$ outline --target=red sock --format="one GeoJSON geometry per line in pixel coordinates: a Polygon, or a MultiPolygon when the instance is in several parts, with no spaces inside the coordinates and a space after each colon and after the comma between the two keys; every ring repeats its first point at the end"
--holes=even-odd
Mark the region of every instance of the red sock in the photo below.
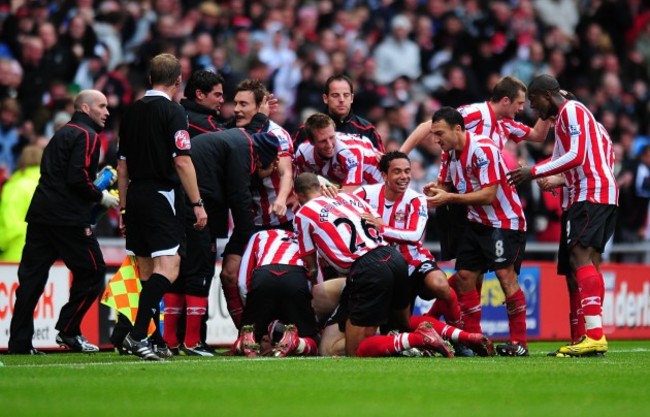
{"type": "Polygon", "coordinates": [[[570,313],[569,315],[570,319],[571,341],[573,343],[577,342],[585,333],[585,327],[584,316],[581,304],[579,291],[577,289],[569,292],[570,309],[570,313]]]}
{"type": "Polygon", "coordinates": [[[399,352],[413,347],[422,346],[423,342],[422,335],[415,333],[401,333],[397,335],[377,335],[371,336],[363,340],[357,349],[356,354],[359,357],[381,357],[392,356],[399,352]]]}
{"type": "Polygon", "coordinates": [[[448,299],[438,299],[435,304],[439,304],[440,305],[439,309],[444,317],[446,322],[452,325],[456,326],[460,324],[461,314],[460,306],[458,302],[458,298],[456,292],[453,288],[450,288],[450,293],[448,299]]]}
{"type": "Polygon", "coordinates": [[[185,296],[181,294],[171,293],[166,293],[164,296],[164,315],[165,319],[164,324],[164,332],[163,339],[168,346],[173,348],[178,347],[179,343],[177,336],[177,332],[178,322],[185,303],[185,296]]]}
{"type": "Polygon", "coordinates": [[[601,339],[603,335],[602,322],[602,295],[604,292],[604,282],[602,276],[593,265],[588,265],[577,268],[576,274],[580,295],[580,300],[585,322],[586,335],[592,339],[597,340],[601,339]]]}
{"type": "Polygon", "coordinates": [[[458,301],[461,309],[461,319],[463,322],[463,330],[472,333],[482,333],[480,321],[481,319],[481,310],[480,295],[478,291],[474,290],[463,294],[457,293],[458,297],[458,301]]]}
{"type": "Polygon", "coordinates": [[[299,340],[300,340],[299,345],[295,352],[297,356],[318,356],[318,348],[317,344],[313,338],[307,337],[300,337],[299,340]]]}
{"type": "Polygon", "coordinates": [[[411,316],[409,323],[409,330],[414,331],[422,322],[426,321],[431,323],[434,329],[444,340],[457,341],[461,343],[466,344],[470,342],[469,337],[469,332],[463,330],[454,326],[440,321],[432,317],[426,315],[424,316],[411,316]]]}
{"type": "Polygon", "coordinates": [[[525,296],[522,290],[518,289],[514,294],[509,297],[506,297],[506,305],[509,323],[510,339],[512,343],[518,343],[527,348],[526,321],[526,303],[525,296]]]}
{"type": "Polygon", "coordinates": [[[201,324],[204,316],[207,312],[208,298],[189,295],[185,295],[186,305],[186,324],[185,345],[188,347],[195,347],[201,340],[201,324]]]}
{"type": "Polygon", "coordinates": [[[232,286],[223,286],[222,289],[226,300],[227,308],[232,319],[237,329],[241,329],[241,322],[243,310],[243,304],[240,297],[238,285],[234,285],[232,286]]]}
{"type": "MultiPolygon", "coordinates": [[[[437,319],[444,315],[443,311],[446,307],[442,305],[442,300],[436,300],[433,304],[431,308],[426,314],[437,319]]],[[[455,288],[457,277],[455,273],[448,278],[448,283],[450,287],[454,293],[456,304],[458,299],[455,293],[455,288]]],[[[460,306],[459,308],[459,318],[460,316],[460,306]]],[[[453,321],[458,321],[457,319],[453,321]]]]}

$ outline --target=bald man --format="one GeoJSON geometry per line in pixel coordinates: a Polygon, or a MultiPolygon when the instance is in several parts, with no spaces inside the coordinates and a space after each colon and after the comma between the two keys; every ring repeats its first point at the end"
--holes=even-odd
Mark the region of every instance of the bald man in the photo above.
{"type": "Polygon", "coordinates": [[[100,247],[90,225],[92,208],[98,203],[107,208],[116,207],[120,201],[105,190],[101,191],[93,184],[98,170],[100,151],[99,134],[103,129],[109,114],[106,97],[98,90],[82,90],[73,102],[75,111],[70,122],[56,132],[44,150],[41,166],[41,176],[26,216],[27,226],[26,242],[18,272],[19,283],[10,330],[9,354],[42,354],[31,345],[34,332],[34,310],[47,282],[49,270],[57,259],[61,259],[73,274],[69,302],[62,307],[56,327],[59,332],[55,339],[59,345],[78,352],[97,352],[98,347],[88,342],[81,334],[80,325],[84,316],[101,290],[106,268],[100,247]]]}

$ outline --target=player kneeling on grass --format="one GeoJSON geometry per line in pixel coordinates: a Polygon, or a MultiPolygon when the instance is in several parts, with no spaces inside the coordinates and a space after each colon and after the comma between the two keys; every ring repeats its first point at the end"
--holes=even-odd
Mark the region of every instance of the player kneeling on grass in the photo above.
{"type": "Polygon", "coordinates": [[[260,355],[260,342],[270,326],[272,332],[276,319],[285,323],[283,336],[268,353],[278,357],[293,355],[309,356],[317,354],[318,332],[314,313],[311,306],[311,291],[312,281],[308,278],[306,269],[302,260],[298,255],[298,247],[294,233],[278,229],[272,229],[254,234],[248,244],[241,263],[238,279],[240,293],[245,304],[242,320],[243,326],[239,337],[233,347],[235,353],[252,357],[260,355]]]}
{"type": "MultiPolygon", "coordinates": [[[[449,358],[455,357],[444,340],[465,346],[480,356],[495,356],[493,342],[481,333],[469,333],[428,316],[411,316],[409,322],[409,332],[392,332],[387,335],[373,335],[363,340],[356,351],[356,356],[363,357],[410,356],[432,356],[436,353],[449,358]]],[[[338,356],[345,355],[345,324],[347,313],[348,294],[344,287],[340,297],[341,301],[327,322],[321,336],[319,351],[322,356],[338,356]]],[[[336,290],[340,291],[340,286],[333,279],[317,286],[326,288],[320,288],[316,297],[331,299],[336,290]],[[336,285],[327,286],[331,283],[336,285]]]]}

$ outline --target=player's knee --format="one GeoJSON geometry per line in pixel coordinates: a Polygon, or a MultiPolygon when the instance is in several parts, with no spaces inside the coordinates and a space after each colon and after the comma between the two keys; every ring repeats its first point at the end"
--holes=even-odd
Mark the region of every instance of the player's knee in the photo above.
{"type": "Polygon", "coordinates": [[[449,296],[450,291],[450,287],[445,275],[440,270],[439,273],[434,272],[427,275],[425,282],[428,288],[433,292],[436,297],[441,298],[445,298],[449,296]]]}

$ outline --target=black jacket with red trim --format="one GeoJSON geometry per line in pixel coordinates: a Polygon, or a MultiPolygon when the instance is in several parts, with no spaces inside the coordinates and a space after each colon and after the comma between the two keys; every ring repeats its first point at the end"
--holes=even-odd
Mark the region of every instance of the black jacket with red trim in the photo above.
{"type": "Polygon", "coordinates": [[[40,171],[41,176],[26,216],[26,222],[62,226],[79,226],[86,227],[90,225],[92,207],[101,200],[102,193],[92,184],[96,177],[100,152],[100,139],[98,133],[102,128],[84,113],[76,112],[70,121],[56,132],[44,150],[40,171]]]}

